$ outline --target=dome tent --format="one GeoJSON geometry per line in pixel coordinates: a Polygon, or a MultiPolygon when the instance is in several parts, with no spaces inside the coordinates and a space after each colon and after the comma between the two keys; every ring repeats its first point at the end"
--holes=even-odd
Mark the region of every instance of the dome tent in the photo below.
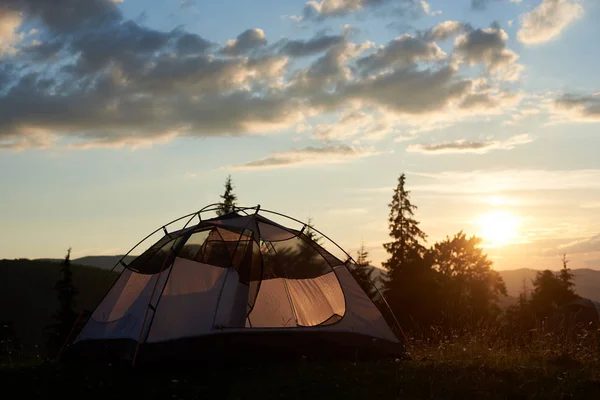
{"type": "MultiPolygon", "coordinates": [[[[261,356],[270,353],[280,356],[309,353],[352,352],[361,349],[368,353],[401,355],[404,349],[394,331],[401,332],[387,304],[377,289],[363,288],[353,276],[354,262],[351,256],[324,235],[306,224],[285,215],[255,207],[236,207],[232,213],[205,219],[220,206],[215,204],[171,222],[154,231],[165,235],[127,265],[121,260],[113,269],[122,268],[121,273],[85,322],[81,315],[70,336],[75,338],[66,353],[77,358],[125,358],[135,362],[161,360],[168,358],[197,360],[202,357],[221,356],[225,353],[255,353],[261,356]],[[315,231],[339,250],[342,257],[335,256],[315,239],[315,231]],[[278,218],[300,225],[297,230],[274,221],[278,218]],[[181,229],[172,230],[175,223],[187,221],[181,229]],[[366,292],[376,293],[372,300],[366,292]]],[[[128,254],[153,235],[151,234],[135,246],[128,254]]]]}

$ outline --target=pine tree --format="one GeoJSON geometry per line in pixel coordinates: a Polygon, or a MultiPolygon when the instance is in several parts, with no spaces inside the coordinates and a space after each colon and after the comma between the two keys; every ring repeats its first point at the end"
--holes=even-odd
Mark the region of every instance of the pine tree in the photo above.
{"type": "Polygon", "coordinates": [[[233,211],[236,205],[237,197],[233,192],[233,185],[232,180],[230,174],[226,180],[225,185],[225,189],[224,194],[220,196],[222,200],[217,211],[217,215],[221,216],[229,213],[233,211]]]}
{"type": "Polygon", "coordinates": [[[562,260],[563,268],[559,271],[558,277],[562,283],[564,288],[568,292],[573,292],[574,283],[573,281],[573,274],[569,271],[572,271],[568,267],[569,260],[567,259],[566,254],[563,254],[562,260]]]}
{"type": "Polygon", "coordinates": [[[426,235],[419,227],[419,223],[414,217],[414,213],[417,207],[410,202],[410,192],[405,189],[406,176],[403,172],[399,178],[391,203],[388,221],[391,241],[383,245],[390,258],[382,264],[387,271],[387,275],[383,281],[383,291],[389,303],[403,327],[407,327],[414,324],[426,324],[431,322],[433,313],[436,308],[432,294],[437,292],[435,280],[435,271],[432,270],[430,261],[425,248],[420,242],[426,240],[426,235]]]}
{"type": "Polygon", "coordinates": [[[383,263],[383,267],[389,271],[388,276],[393,280],[395,274],[406,268],[418,258],[422,257],[425,252],[425,247],[419,242],[426,239],[426,235],[419,227],[419,222],[414,219],[414,211],[418,208],[410,202],[410,192],[405,189],[405,175],[403,172],[399,178],[397,188],[395,189],[392,201],[389,205],[390,211],[388,220],[391,240],[393,241],[384,244],[384,248],[390,255],[389,259],[383,263]]]}
{"type": "Polygon", "coordinates": [[[354,277],[366,293],[371,297],[376,293],[375,284],[373,280],[373,275],[374,271],[369,258],[369,253],[366,249],[363,242],[357,252],[356,263],[352,271],[354,277]]]}
{"type": "Polygon", "coordinates": [[[53,316],[55,323],[49,326],[46,331],[47,335],[47,342],[50,353],[58,351],[66,339],[74,324],[77,316],[75,309],[76,304],[75,299],[77,294],[77,290],[73,283],[73,275],[70,258],[71,249],[69,247],[66,257],[61,263],[61,267],[60,271],[62,278],[56,282],[55,287],[59,304],[59,309],[53,316]]]}

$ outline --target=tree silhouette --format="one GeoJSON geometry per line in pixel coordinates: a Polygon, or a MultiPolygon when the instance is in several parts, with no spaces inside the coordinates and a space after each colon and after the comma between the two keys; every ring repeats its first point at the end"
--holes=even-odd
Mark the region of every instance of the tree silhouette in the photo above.
{"type": "Polygon", "coordinates": [[[426,235],[419,227],[419,223],[414,217],[414,211],[418,208],[410,202],[410,192],[405,189],[406,178],[403,172],[399,178],[392,198],[388,220],[389,226],[389,234],[392,240],[383,246],[389,255],[389,259],[382,264],[387,271],[387,275],[383,281],[383,288],[390,305],[403,326],[429,323],[434,309],[430,294],[435,291],[435,275],[430,264],[425,258],[426,250],[421,241],[426,241],[426,235]]]}
{"type": "Polygon", "coordinates": [[[431,250],[431,257],[434,268],[439,273],[441,306],[451,324],[467,324],[489,319],[496,316],[500,310],[497,305],[498,295],[502,294],[506,295],[506,287],[500,275],[490,267],[494,264],[487,257],[480,246],[483,239],[474,236],[468,237],[461,231],[455,235],[435,244],[431,250]]]}
{"type": "Polygon", "coordinates": [[[566,254],[563,254],[562,260],[563,268],[559,271],[558,277],[562,283],[564,289],[567,297],[568,297],[567,301],[572,299],[571,293],[575,294],[573,290],[574,284],[573,279],[573,275],[568,267],[569,260],[567,259],[566,254]]]}
{"type": "Polygon", "coordinates": [[[540,320],[546,318],[555,314],[559,307],[579,297],[575,292],[573,288],[574,284],[572,281],[573,276],[567,266],[568,261],[563,256],[563,267],[560,272],[556,273],[549,270],[545,270],[537,273],[533,283],[534,289],[531,295],[530,304],[534,313],[540,320]]]}
{"type": "Polygon", "coordinates": [[[229,175],[226,180],[225,185],[224,184],[225,189],[224,193],[220,196],[222,200],[221,204],[219,206],[217,211],[217,215],[220,216],[227,214],[233,211],[236,205],[237,197],[233,192],[233,185],[231,176],[229,175]]]}
{"type": "Polygon", "coordinates": [[[526,332],[536,327],[536,324],[545,323],[549,318],[555,320],[560,316],[560,308],[571,301],[580,298],[574,291],[573,275],[567,265],[568,261],[564,254],[562,260],[563,268],[558,272],[554,272],[550,270],[538,271],[533,282],[533,289],[528,297],[524,292],[519,296],[519,300],[517,304],[508,308],[506,312],[506,323],[514,330],[520,330],[526,332]]]}
{"type": "Polygon", "coordinates": [[[399,177],[398,184],[393,195],[392,201],[389,205],[390,209],[388,220],[388,224],[392,241],[384,244],[384,247],[390,255],[389,261],[384,262],[383,266],[390,271],[390,278],[408,264],[413,261],[415,257],[422,257],[425,251],[424,246],[419,242],[426,239],[426,235],[419,227],[419,222],[414,219],[414,211],[418,208],[410,202],[410,192],[405,189],[405,184],[406,178],[404,172],[399,177]]]}
{"type": "Polygon", "coordinates": [[[376,290],[374,286],[373,278],[372,276],[374,272],[373,268],[369,259],[369,254],[365,247],[363,242],[357,252],[356,264],[352,269],[353,275],[359,284],[367,294],[370,297],[374,297],[376,290]]]}
{"type": "Polygon", "coordinates": [[[76,319],[77,315],[75,310],[77,290],[73,283],[73,275],[70,258],[71,249],[69,248],[65,258],[61,263],[61,267],[60,271],[62,278],[56,282],[55,287],[59,304],[59,309],[53,316],[55,323],[48,326],[46,330],[47,342],[50,354],[57,352],[63,344],[71,330],[76,319]]]}

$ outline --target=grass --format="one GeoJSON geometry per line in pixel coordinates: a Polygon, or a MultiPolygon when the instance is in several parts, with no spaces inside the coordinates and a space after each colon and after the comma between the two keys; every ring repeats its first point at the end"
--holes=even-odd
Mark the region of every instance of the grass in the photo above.
{"type": "Polygon", "coordinates": [[[86,399],[101,398],[184,399],[221,398],[244,399],[318,399],[322,398],[367,399],[462,399],[473,398],[496,399],[600,399],[600,353],[598,343],[593,335],[583,334],[567,339],[550,334],[534,333],[526,346],[518,346],[482,331],[475,334],[445,337],[435,340],[409,338],[412,360],[332,361],[320,361],[300,360],[281,363],[241,360],[233,365],[202,365],[189,369],[133,369],[113,365],[77,367],[47,363],[34,366],[14,366],[0,370],[4,390],[29,398],[56,398],[60,396],[75,396],[86,399]]]}

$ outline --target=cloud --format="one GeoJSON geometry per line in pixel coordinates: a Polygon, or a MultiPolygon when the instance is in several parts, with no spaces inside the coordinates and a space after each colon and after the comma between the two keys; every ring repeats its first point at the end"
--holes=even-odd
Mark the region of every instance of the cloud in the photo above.
{"type": "Polygon", "coordinates": [[[295,149],[287,151],[273,153],[268,157],[258,160],[233,166],[236,169],[262,169],[280,167],[286,167],[311,164],[340,163],[345,162],[359,158],[367,157],[380,154],[371,149],[356,148],[345,145],[331,145],[333,146],[313,147],[308,147],[301,149],[295,149]]]}
{"type": "Polygon", "coordinates": [[[4,9],[0,3],[0,59],[2,59],[5,54],[13,54],[16,50],[14,46],[25,36],[16,32],[21,25],[22,19],[20,14],[12,10],[5,8],[4,9]]]}
{"type": "Polygon", "coordinates": [[[555,113],[555,122],[600,122],[600,93],[596,93],[591,95],[564,94],[553,101],[551,107],[551,111],[555,113]]]}
{"type": "Polygon", "coordinates": [[[426,33],[425,37],[429,40],[442,41],[456,36],[464,31],[469,30],[469,26],[459,21],[448,20],[439,24],[432,29],[426,33]]]}
{"type": "Polygon", "coordinates": [[[463,154],[467,153],[484,154],[494,150],[509,150],[524,144],[531,143],[533,140],[528,134],[514,136],[502,141],[490,141],[478,142],[462,140],[451,142],[447,142],[436,144],[415,144],[407,146],[407,151],[428,154],[463,154]]]}
{"type": "Polygon", "coordinates": [[[520,28],[517,35],[519,41],[526,44],[538,44],[547,42],[557,38],[561,33],[569,25],[581,17],[585,11],[578,0],[543,0],[540,4],[531,11],[520,16],[520,28]]]}
{"type": "MultiPolygon", "coordinates": [[[[246,30],[223,46],[181,28],[163,31],[143,26],[123,16],[119,8],[109,0],[74,1],[0,0],[1,9],[19,16],[19,26],[35,27],[36,31],[14,45],[15,53],[5,56],[0,64],[0,143],[4,149],[66,145],[71,148],[141,146],[165,142],[181,136],[229,136],[266,133],[291,127],[302,121],[318,127],[318,138],[329,140],[351,137],[355,140],[375,140],[401,128],[410,133],[453,124],[462,119],[473,119],[502,111],[512,100],[503,92],[483,87],[487,78],[471,78],[459,71],[463,65],[444,53],[435,42],[422,36],[401,36],[378,48],[371,42],[353,43],[348,29],[341,35],[320,35],[304,40],[284,39],[270,46],[263,31],[257,28],[246,30]],[[333,127],[309,119],[327,113],[340,116],[340,127],[333,127]],[[70,7],[69,18],[61,11],[70,7]],[[303,61],[298,57],[315,56],[303,61]]],[[[490,55],[471,44],[460,48],[469,65],[481,63],[488,69],[500,69],[497,53],[502,55],[504,42],[502,37],[490,55]]],[[[375,7],[374,3],[360,2],[361,7],[375,7]]]]}
{"type": "Polygon", "coordinates": [[[267,39],[263,30],[255,28],[256,29],[249,29],[238,35],[236,39],[229,40],[221,52],[227,55],[241,55],[266,45],[267,43],[267,39]]]}
{"type": "Polygon", "coordinates": [[[572,242],[559,246],[559,251],[569,254],[581,253],[600,252],[600,234],[594,236],[582,239],[576,240],[572,242]]]}
{"type": "Polygon", "coordinates": [[[329,140],[339,140],[355,138],[355,142],[380,140],[390,132],[393,124],[393,119],[388,115],[375,112],[371,110],[352,109],[341,113],[337,122],[329,124],[328,123],[318,124],[314,127],[314,132],[312,136],[314,139],[329,140]]]}
{"type": "Polygon", "coordinates": [[[425,62],[442,60],[448,56],[445,54],[436,43],[427,41],[406,34],[392,40],[385,46],[380,48],[371,55],[361,58],[357,62],[358,67],[365,73],[372,73],[386,68],[410,65],[413,65],[418,62],[425,62]]]}
{"type": "Polygon", "coordinates": [[[455,53],[465,62],[470,65],[474,65],[480,63],[484,65],[488,74],[495,75],[501,79],[510,81],[518,79],[523,67],[517,63],[519,56],[507,47],[508,36],[505,31],[497,27],[473,30],[460,36],[455,40],[454,49],[455,53]]]}
{"type": "Polygon", "coordinates": [[[428,182],[414,186],[412,191],[425,191],[441,193],[465,193],[469,194],[484,193],[493,193],[515,191],[536,191],[555,190],[567,191],[576,189],[589,190],[600,190],[600,170],[596,169],[582,170],[555,170],[509,169],[510,170],[472,171],[450,171],[438,173],[416,173],[419,177],[427,178],[428,182]]]}
{"type": "Polygon", "coordinates": [[[22,151],[26,149],[46,149],[52,147],[56,141],[57,137],[47,132],[32,129],[21,135],[6,136],[4,137],[0,136],[0,150],[7,150],[22,151]]]}
{"type": "Polygon", "coordinates": [[[40,20],[46,28],[53,33],[58,34],[70,34],[76,30],[84,28],[92,30],[100,27],[105,24],[117,21],[122,18],[121,14],[116,3],[109,0],[90,0],[86,1],[62,0],[43,1],[37,0],[2,0],[5,9],[19,12],[23,14],[28,21],[40,20]]]}
{"type": "Polygon", "coordinates": [[[308,40],[287,40],[279,52],[292,57],[305,57],[323,52],[336,45],[344,43],[344,36],[336,35],[321,35],[308,40]]]}
{"type": "Polygon", "coordinates": [[[389,7],[392,13],[398,15],[410,15],[415,17],[419,15],[430,13],[430,8],[428,2],[421,0],[323,0],[319,1],[308,1],[304,7],[302,16],[293,16],[296,21],[309,20],[322,20],[326,18],[338,17],[354,13],[377,9],[385,7],[389,7]]]}

